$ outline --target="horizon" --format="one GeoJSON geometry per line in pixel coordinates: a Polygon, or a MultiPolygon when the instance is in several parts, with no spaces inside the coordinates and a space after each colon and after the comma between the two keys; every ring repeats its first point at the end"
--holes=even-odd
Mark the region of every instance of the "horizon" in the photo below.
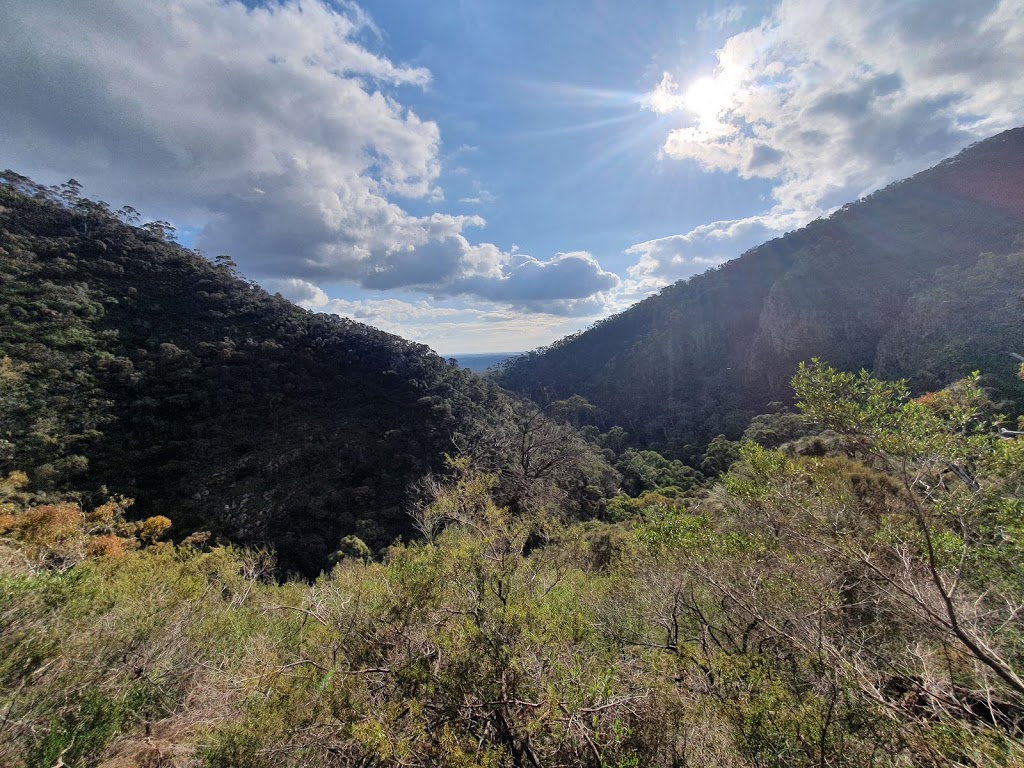
{"type": "Polygon", "coordinates": [[[690,2],[654,0],[630,9],[599,0],[566,4],[437,3],[427,7],[409,0],[240,2],[207,0],[81,2],[70,8],[55,0],[0,9],[0,66],[13,75],[0,93],[0,164],[50,185],[75,177],[88,194],[175,224],[183,245],[232,256],[245,276],[307,308],[353,318],[437,349],[464,349],[461,355],[518,355],[590,326],[680,279],[691,277],[1024,121],[1024,5],[1017,0],[930,3],[690,2]]]}

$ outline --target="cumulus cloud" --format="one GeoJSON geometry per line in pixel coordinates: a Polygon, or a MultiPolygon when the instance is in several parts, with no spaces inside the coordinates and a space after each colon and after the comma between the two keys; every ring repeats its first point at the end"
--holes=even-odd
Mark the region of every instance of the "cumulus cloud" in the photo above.
{"type": "Polygon", "coordinates": [[[735,220],[721,221],[699,226],[685,234],[675,235],[639,243],[627,249],[627,253],[638,257],[637,262],[627,270],[630,276],[630,290],[649,293],[669,282],[692,276],[740,255],[747,250],[799,227],[807,221],[808,214],[801,212],[773,212],[768,214],[735,220]]]}
{"type": "Polygon", "coordinates": [[[320,287],[307,281],[296,278],[286,278],[284,279],[271,279],[264,282],[264,286],[268,291],[279,293],[286,299],[307,309],[312,309],[324,306],[328,303],[329,297],[320,287]]]}
{"type": "MultiPolygon", "coordinates": [[[[438,298],[471,297],[481,299],[492,307],[570,317],[597,316],[616,306],[613,295],[622,282],[618,276],[602,269],[599,263],[587,252],[560,253],[545,262],[514,250],[509,253],[484,256],[483,262],[496,263],[499,259],[505,262],[492,271],[459,278],[446,285],[429,289],[429,293],[438,298]]],[[[320,309],[333,306],[325,291],[313,282],[297,278],[265,279],[265,287],[308,309],[320,309]]],[[[371,306],[397,308],[399,304],[377,303],[371,306]]],[[[478,246],[477,251],[487,249],[478,246]]]]}
{"type": "MultiPolygon", "coordinates": [[[[129,196],[137,206],[204,222],[197,243],[208,251],[236,253],[246,269],[264,275],[328,274],[339,279],[360,280],[400,252],[447,242],[472,221],[461,217],[415,219],[389,200],[391,196],[430,197],[439,173],[439,127],[403,107],[388,91],[401,86],[422,87],[431,81],[427,70],[397,65],[367,49],[356,40],[365,27],[365,16],[341,12],[321,1],[271,3],[250,9],[236,0],[83,0],[70,4],[54,0],[7,4],[0,27],[0,65],[5,73],[5,86],[0,92],[0,130],[3,154],[18,166],[74,173],[89,189],[129,196]]],[[[437,278],[458,269],[459,249],[449,246],[437,266],[437,278]]]]}
{"type": "Polygon", "coordinates": [[[693,73],[667,72],[641,103],[660,115],[677,115],[681,123],[666,135],[661,151],[666,157],[697,162],[704,170],[729,172],[745,179],[771,179],[773,200],[770,213],[739,221],[713,223],[681,235],[636,245],[628,251],[641,257],[630,273],[634,279],[651,283],[689,276],[705,264],[735,257],[762,240],[799,226],[837,206],[932,165],[971,142],[1022,123],[1024,107],[1024,5],[1018,0],[939,0],[917,3],[784,0],[756,27],[729,37],[717,53],[717,67],[712,76],[693,79],[693,73]]]}
{"type": "MultiPolygon", "coordinates": [[[[238,0],[34,0],[30,3],[7,3],[0,12],[0,155],[20,172],[78,178],[91,193],[199,227],[196,244],[209,253],[232,253],[248,274],[292,291],[326,282],[347,282],[379,290],[402,288],[447,294],[508,295],[523,307],[531,306],[525,288],[548,286],[528,280],[519,256],[487,243],[471,243],[467,234],[486,223],[479,216],[410,215],[401,200],[440,201],[440,129],[402,104],[402,88],[424,88],[431,82],[428,70],[398,64],[369,50],[363,42],[373,25],[356,6],[317,0],[284,0],[248,7],[238,0]]],[[[598,290],[610,280],[592,259],[569,276],[598,290]]],[[[537,262],[553,276],[569,269],[557,256],[549,262],[537,262]]],[[[304,303],[321,297],[315,294],[299,296],[304,303]]],[[[481,188],[479,202],[492,198],[481,188]]],[[[547,290],[538,299],[552,301],[547,290]]]]}
{"type": "Polygon", "coordinates": [[[1024,106],[1024,7],[1019,0],[939,0],[895,5],[887,0],[808,2],[785,0],[757,27],[730,37],[717,53],[718,65],[714,75],[683,86],[685,73],[667,73],[647,97],[647,106],[661,113],[679,112],[685,124],[670,131],[662,149],[670,157],[695,160],[704,168],[775,180],[774,199],[787,210],[822,210],[931,165],[966,144],[1020,123],[1024,106]]]}
{"type": "Polygon", "coordinates": [[[559,253],[546,262],[514,251],[508,262],[502,267],[500,276],[470,276],[455,282],[447,290],[451,293],[472,294],[491,301],[556,314],[593,314],[596,308],[602,305],[603,298],[594,295],[610,291],[618,287],[621,281],[617,275],[604,270],[592,255],[583,251],[559,253]]]}

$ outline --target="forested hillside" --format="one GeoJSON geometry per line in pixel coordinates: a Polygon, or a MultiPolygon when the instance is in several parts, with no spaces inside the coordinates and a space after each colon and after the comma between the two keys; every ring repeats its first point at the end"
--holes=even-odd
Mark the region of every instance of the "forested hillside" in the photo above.
{"type": "Polygon", "coordinates": [[[987,372],[986,385],[1012,399],[1022,394],[1007,352],[1024,348],[1024,300],[1024,129],[1015,129],[980,143],[934,168],[886,188],[809,225],[756,248],[714,270],[675,285],[582,333],[509,361],[497,378],[505,387],[528,394],[540,403],[581,394],[602,411],[604,429],[616,423],[627,431],[634,444],[656,448],[670,455],[689,455],[686,444],[705,445],[713,435],[739,436],[753,415],[764,411],[769,402],[789,400],[787,381],[797,363],[820,354],[844,369],[868,369],[890,377],[908,376],[915,391],[937,388],[977,368],[987,372]]]}
{"type": "Polygon", "coordinates": [[[375,549],[413,531],[409,511],[417,482],[429,473],[445,471],[445,453],[463,453],[500,470],[503,503],[522,506],[535,497],[551,497],[570,514],[592,514],[613,484],[608,466],[570,430],[550,424],[532,405],[512,399],[491,382],[451,365],[424,347],[343,318],[307,312],[239,277],[226,256],[213,262],[172,242],[173,234],[164,221],[136,227],[137,214],[129,208],[113,215],[104,205],[82,197],[75,182],[49,190],[8,171],[0,188],[0,473],[26,471],[37,494],[54,499],[72,490],[88,502],[116,494],[134,499],[136,516],[164,515],[174,521],[176,535],[207,531],[235,542],[274,548],[283,567],[317,574],[345,536],[354,535],[375,549]]]}

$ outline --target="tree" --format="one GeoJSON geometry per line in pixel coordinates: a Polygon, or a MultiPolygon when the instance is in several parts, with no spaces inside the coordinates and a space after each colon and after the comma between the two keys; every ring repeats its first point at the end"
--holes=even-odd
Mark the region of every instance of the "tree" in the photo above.
{"type": "Polygon", "coordinates": [[[630,496],[638,496],[643,492],[666,487],[673,487],[684,491],[692,489],[703,480],[700,474],[677,459],[669,460],[657,452],[652,450],[640,451],[629,449],[622,453],[615,467],[623,475],[622,489],[630,496]]]}
{"type": "Polygon", "coordinates": [[[354,535],[349,535],[342,538],[339,544],[338,550],[332,555],[330,559],[332,563],[337,563],[347,559],[351,559],[366,563],[372,559],[372,552],[362,539],[354,535]]]}
{"type": "Polygon", "coordinates": [[[73,208],[81,199],[82,184],[73,178],[71,178],[57,189],[61,200],[67,208],[73,208]]]}
{"type": "Polygon", "coordinates": [[[138,223],[141,219],[141,215],[133,206],[125,205],[117,211],[117,214],[120,219],[126,223],[134,225],[138,223]]]}
{"type": "Polygon", "coordinates": [[[709,444],[702,458],[700,468],[702,473],[709,477],[717,477],[723,475],[735,461],[739,460],[739,443],[728,439],[723,435],[717,435],[709,444]]]}
{"type": "Polygon", "coordinates": [[[837,549],[885,586],[886,597],[968,658],[985,667],[1024,705],[1024,670],[1019,666],[1014,646],[1020,640],[1019,617],[1024,609],[1024,583],[1018,570],[1024,550],[1024,501],[1019,480],[1024,476],[1024,442],[1001,440],[986,415],[987,401],[975,373],[938,394],[911,400],[906,381],[881,382],[862,371],[859,375],[840,373],[817,360],[802,366],[793,381],[800,408],[812,418],[860,439],[860,449],[899,481],[898,516],[886,521],[885,532],[891,558],[881,559],[875,548],[859,542],[856,547],[837,549]]]}
{"type": "Polygon", "coordinates": [[[579,395],[573,395],[569,399],[553,401],[544,409],[546,414],[555,421],[566,423],[578,428],[588,425],[592,425],[597,415],[598,409],[583,397],[579,395]]]}

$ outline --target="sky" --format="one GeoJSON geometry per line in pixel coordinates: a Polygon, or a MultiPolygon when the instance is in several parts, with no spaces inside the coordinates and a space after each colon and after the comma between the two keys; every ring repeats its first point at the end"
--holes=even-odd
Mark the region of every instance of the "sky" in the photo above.
{"type": "Polygon", "coordinates": [[[183,244],[209,255],[230,254],[247,277],[309,309],[348,316],[429,345],[443,354],[524,351],[572,334],[674,282],[700,273],[1024,120],[1024,0],[790,0],[737,3],[729,0],[362,0],[10,0],[0,4],[0,165],[50,185],[77,178],[87,195],[173,223],[183,244]]]}

